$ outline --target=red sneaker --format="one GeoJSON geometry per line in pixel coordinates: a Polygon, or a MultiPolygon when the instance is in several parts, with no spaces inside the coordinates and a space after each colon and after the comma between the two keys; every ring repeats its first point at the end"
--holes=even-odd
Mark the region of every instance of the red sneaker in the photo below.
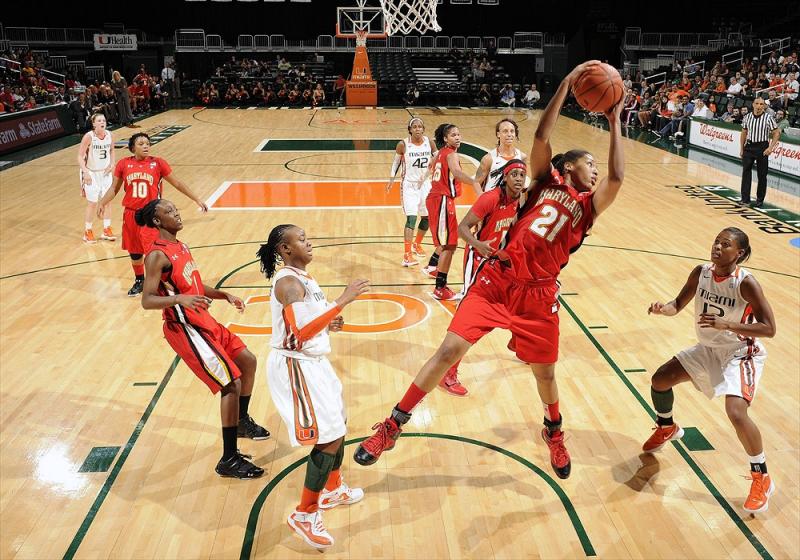
{"type": "Polygon", "coordinates": [[[468,391],[461,383],[457,377],[458,373],[457,369],[451,367],[446,373],[439,383],[439,387],[443,389],[448,393],[455,396],[462,397],[467,395],[468,391]]]}
{"type": "Polygon", "coordinates": [[[680,439],[684,434],[684,430],[676,424],[661,426],[657,426],[651,436],[643,445],[643,450],[646,452],[653,452],[659,450],[667,443],[673,440],[680,439]]]}
{"type": "Polygon", "coordinates": [[[551,465],[559,478],[564,479],[570,477],[571,467],[571,460],[564,444],[564,435],[563,431],[559,431],[549,436],[547,428],[542,429],[542,436],[549,449],[551,461],[551,465]]]}
{"type": "Polygon", "coordinates": [[[453,292],[448,286],[445,286],[441,288],[436,288],[432,294],[435,299],[449,301],[461,299],[461,294],[453,292]]]}
{"type": "Polygon", "coordinates": [[[375,424],[372,429],[378,430],[373,435],[367,438],[359,445],[354,454],[354,460],[365,467],[375,463],[383,452],[393,449],[398,438],[402,431],[393,418],[390,417],[385,419],[382,423],[375,424]]]}

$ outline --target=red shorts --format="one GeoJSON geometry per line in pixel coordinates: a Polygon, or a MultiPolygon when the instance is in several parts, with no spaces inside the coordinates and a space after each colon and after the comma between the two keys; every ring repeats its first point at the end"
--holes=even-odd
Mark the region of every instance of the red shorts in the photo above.
{"type": "Polygon", "coordinates": [[[527,363],[553,364],[558,360],[559,325],[557,292],[558,288],[555,280],[526,284],[504,274],[499,263],[493,261],[483,266],[475,281],[459,305],[448,330],[473,344],[497,327],[512,331],[517,358],[527,363]]]}
{"type": "Polygon", "coordinates": [[[195,374],[199,378],[208,386],[212,393],[216,394],[222,388],[241,376],[240,370],[233,360],[247,347],[239,337],[232,333],[228,329],[216,322],[211,330],[198,328],[189,324],[168,321],[164,323],[163,331],[166,339],[172,348],[195,374]]]}
{"type": "Polygon", "coordinates": [[[122,230],[122,249],[127,251],[132,254],[146,254],[150,249],[153,243],[159,236],[159,232],[157,228],[138,226],[135,221],[135,209],[125,208],[123,215],[122,230]]]}
{"type": "Polygon", "coordinates": [[[458,226],[455,208],[455,199],[444,195],[430,194],[426,200],[426,204],[430,225],[430,229],[434,246],[439,247],[456,247],[458,244],[458,226]]]}

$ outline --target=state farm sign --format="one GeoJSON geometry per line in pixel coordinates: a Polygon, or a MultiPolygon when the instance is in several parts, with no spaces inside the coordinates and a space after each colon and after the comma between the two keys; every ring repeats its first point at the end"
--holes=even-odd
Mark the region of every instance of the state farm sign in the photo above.
{"type": "Polygon", "coordinates": [[[0,152],[7,152],[29,144],[35,143],[53,137],[62,136],[68,133],[64,128],[55,110],[21,115],[12,118],[5,118],[0,121],[0,152]]]}

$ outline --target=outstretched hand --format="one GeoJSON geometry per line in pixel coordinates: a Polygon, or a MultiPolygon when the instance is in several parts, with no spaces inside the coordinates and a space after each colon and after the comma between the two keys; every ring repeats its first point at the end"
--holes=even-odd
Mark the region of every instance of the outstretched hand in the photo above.
{"type": "Polygon", "coordinates": [[[576,66],[565,78],[565,82],[566,80],[571,86],[580,75],[587,70],[602,63],[598,60],[590,60],[576,66]]]}

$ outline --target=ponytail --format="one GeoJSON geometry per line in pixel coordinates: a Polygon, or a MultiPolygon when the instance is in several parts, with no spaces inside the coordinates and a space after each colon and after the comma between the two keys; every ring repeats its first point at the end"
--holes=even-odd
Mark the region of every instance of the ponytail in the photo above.
{"type": "Polygon", "coordinates": [[[158,205],[161,199],[156,199],[150,201],[144,206],[136,211],[134,216],[136,224],[142,227],[157,228],[158,226],[154,223],[155,213],[158,205]]]}
{"type": "Polygon", "coordinates": [[[267,279],[271,279],[275,274],[277,265],[282,259],[278,250],[278,246],[283,240],[285,232],[296,226],[289,224],[283,224],[275,227],[271,230],[266,244],[262,244],[256,254],[259,259],[261,272],[265,275],[267,279]]]}
{"type": "Polygon", "coordinates": [[[566,163],[573,163],[581,158],[591,153],[585,150],[574,149],[562,154],[558,154],[551,159],[551,164],[559,173],[563,178],[566,172],[565,167],[566,163]]]}
{"type": "Polygon", "coordinates": [[[734,227],[729,227],[722,230],[731,233],[740,249],[744,251],[743,255],[737,259],[737,264],[747,261],[751,255],[751,248],[747,234],[738,228],[734,227]]]}
{"type": "Polygon", "coordinates": [[[456,125],[447,123],[443,123],[436,128],[434,135],[436,146],[440,149],[444,147],[446,143],[445,137],[452,128],[456,128],[456,125]]]}

